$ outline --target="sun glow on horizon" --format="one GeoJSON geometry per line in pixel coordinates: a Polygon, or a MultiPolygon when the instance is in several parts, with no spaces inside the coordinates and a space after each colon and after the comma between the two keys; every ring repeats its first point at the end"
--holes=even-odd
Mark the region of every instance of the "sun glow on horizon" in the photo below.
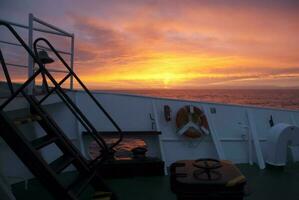
{"type": "MultiPolygon", "coordinates": [[[[229,87],[299,87],[299,27],[298,23],[299,15],[299,3],[295,1],[261,1],[249,0],[233,2],[229,1],[216,1],[188,0],[188,2],[167,0],[159,1],[91,1],[87,3],[82,1],[74,1],[70,7],[68,3],[61,4],[60,8],[50,9],[55,4],[45,1],[44,6],[33,11],[37,16],[59,27],[65,28],[75,33],[75,70],[80,77],[90,88],[101,89],[168,88],[229,87]],[[55,16],[51,11],[55,9],[55,16]]],[[[8,2],[2,4],[0,16],[5,14],[8,19],[16,17],[23,19],[28,13],[7,12],[15,6],[8,2]]],[[[35,5],[34,0],[29,0],[25,3],[19,2],[22,7],[35,5]]],[[[68,44],[51,38],[51,42],[60,47],[68,44]]]]}
{"type": "MultiPolygon", "coordinates": [[[[191,87],[214,86],[230,83],[246,81],[254,81],[259,78],[254,69],[248,72],[248,67],[244,73],[244,66],[251,66],[257,65],[261,67],[271,65],[273,65],[272,61],[268,61],[256,59],[249,59],[235,56],[211,56],[176,53],[161,53],[157,54],[151,54],[148,59],[134,63],[134,62],[115,67],[111,66],[101,69],[99,72],[82,76],[84,80],[92,84],[106,87],[117,88],[121,85],[121,88],[163,88],[167,89],[172,88],[180,88],[183,84],[191,87]],[[111,83],[110,85],[106,83],[111,83]]],[[[272,78],[278,77],[280,75],[273,75],[272,78]]],[[[267,76],[269,80],[271,77],[267,76]]]]}
{"type": "Polygon", "coordinates": [[[85,81],[101,84],[101,83],[117,81],[129,81],[135,84],[136,83],[140,84],[140,86],[152,85],[156,86],[157,84],[163,86],[163,88],[172,88],[182,84],[187,81],[192,79],[208,77],[223,76],[220,74],[213,74],[206,72],[212,66],[222,66],[229,61],[227,58],[216,58],[200,57],[189,55],[167,54],[156,54],[150,56],[151,58],[141,63],[132,64],[121,67],[120,70],[114,69],[111,67],[107,68],[97,74],[89,75],[83,77],[85,81]],[[198,71],[194,71],[195,68],[198,71]]]}

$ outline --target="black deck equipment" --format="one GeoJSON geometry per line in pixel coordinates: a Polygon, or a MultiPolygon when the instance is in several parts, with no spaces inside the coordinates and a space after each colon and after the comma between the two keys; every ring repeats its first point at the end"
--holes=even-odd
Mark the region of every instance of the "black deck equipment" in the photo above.
{"type": "Polygon", "coordinates": [[[177,200],[198,200],[196,199],[205,200],[242,200],[244,195],[244,187],[246,183],[246,179],[245,178],[236,166],[235,166],[229,161],[220,161],[213,159],[200,159],[198,160],[186,160],[178,161],[172,164],[170,168],[170,173],[171,189],[177,196],[177,200]]]}
{"type": "Polygon", "coordinates": [[[18,89],[14,90],[5,62],[0,48],[0,61],[11,95],[0,106],[0,135],[14,152],[33,174],[51,193],[55,199],[68,200],[77,200],[84,189],[89,185],[93,186],[97,190],[109,192],[109,188],[103,183],[99,169],[103,162],[109,157],[115,146],[121,142],[123,136],[122,131],[116,123],[96,99],[56,50],[46,39],[40,38],[34,42],[34,54],[23,40],[11,26],[7,22],[0,21],[0,25],[7,28],[32,58],[38,66],[38,68],[31,77],[22,84],[18,89]],[[100,155],[95,159],[91,161],[86,160],[77,149],[51,116],[43,108],[43,103],[54,91],[65,104],[92,137],[102,149],[100,155]],[[61,86],[70,76],[74,77],[98,107],[112,123],[120,135],[116,143],[108,146],[96,129],[79,108],[61,87],[61,86]],[[37,44],[40,41],[44,41],[64,65],[69,73],[58,83],[49,72],[38,57],[37,44]],[[8,104],[12,102],[19,95],[23,96],[28,103],[30,109],[28,116],[15,119],[10,118],[5,110],[8,104]],[[40,99],[26,93],[26,88],[38,75],[42,75],[44,82],[47,78],[55,87],[46,89],[47,93],[40,99]],[[30,141],[22,132],[20,126],[25,123],[34,123],[37,123],[44,129],[45,135],[30,141]],[[41,154],[39,150],[54,143],[61,151],[62,155],[52,162],[48,163],[41,154]],[[71,183],[65,184],[59,178],[59,174],[71,164],[78,170],[78,178],[71,183]]]}
{"type": "Polygon", "coordinates": [[[132,154],[131,156],[118,158],[116,157],[113,159],[106,160],[101,167],[101,171],[102,171],[105,177],[112,178],[126,178],[138,176],[161,176],[165,175],[164,172],[164,161],[158,158],[154,157],[150,157],[146,156],[147,149],[143,147],[136,147],[131,150],[132,154]]]}

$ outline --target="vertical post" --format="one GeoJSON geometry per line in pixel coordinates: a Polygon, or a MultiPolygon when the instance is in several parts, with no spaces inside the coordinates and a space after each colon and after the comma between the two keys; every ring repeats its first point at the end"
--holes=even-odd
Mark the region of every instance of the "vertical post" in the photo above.
{"type": "Polygon", "coordinates": [[[248,139],[248,160],[250,165],[253,165],[252,152],[252,136],[250,130],[249,132],[249,127],[246,128],[248,139]]]}
{"type": "MultiPolygon", "coordinates": [[[[161,131],[160,126],[159,120],[158,117],[159,117],[157,111],[156,103],[155,100],[152,100],[152,105],[154,117],[155,122],[156,126],[156,131],[161,131]]],[[[162,160],[166,162],[166,160],[163,144],[162,138],[162,134],[158,136],[159,143],[161,156],[162,160]]],[[[164,167],[164,172],[166,176],[168,173],[166,164],[164,167]]]]}
{"type": "Polygon", "coordinates": [[[13,84],[12,84],[10,76],[6,65],[3,57],[1,49],[0,50],[0,63],[2,67],[2,69],[4,73],[8,87],[12,95],[14,93],[13,84]]]}
{"type": "Polygon", "coordinates": [[[204,114],[205,114],[208,121],[211,136],[216,149],[216,151],[220,160],[224,160],[225,158],[225,156],[223,148],[221,142],[219,138],[219,135],[215,127],[213,117],[210,113],[207,107],[208,106],[202,105],[203,111],[204,109],[204,114]]]}
{"type": "MultiPolygon", "coordinates": [[[[33,21],[34,17],[32,13],[29,14],[29,18],[28,35],[28,45],[31,50],[32,50],[33,46],[33,21]]],[[[34,72],[33,67],[33,59],[28,53],[28,78],[32,76],[34,72]]],[[[34,86],[35,84],[34,79],[28,86],[28,94],[32,94],[33,92],[34,86]]]]}
{"type": "MultiPolygon", "coordinates": [[[[74,72],[74,34],[72,34],[71,41],[71,53],[70,60],[71,58],[70,62],[71,68],[74,72]]],[[[70,89],[73,90],[73,75],[71,75],[70,78],[70,89]]]]}
{"type": "Polygon", "coordinates": [[[260,169],[264,169],[265,168],[265,164],[264,160],[260,143],[254,118],[253,117],[251,110],[247,108],[246,111],[247,116],[248,120],[248,122],[250,130],[251,138],[253,141],[253,143],[257,159],[260,169]]]}
{"type": "Polygon", "coordinates": [[[294,114],[295,113],[291,113],[291,121],[293,126],[296,126],[297,125],[296,120],[294,114]]]}

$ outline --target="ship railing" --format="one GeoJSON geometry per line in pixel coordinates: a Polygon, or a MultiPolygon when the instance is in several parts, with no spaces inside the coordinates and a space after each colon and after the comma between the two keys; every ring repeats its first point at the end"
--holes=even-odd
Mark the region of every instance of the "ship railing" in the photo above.
{"type": "MultiPolygon", "coordinates": [[[[24,41],[12,27],[12,26],[5,22],[0,20],[0,26],[5,26],[14,36],[18,41],[22,47],[26,50],[28,54],[38,66],[37,70],[17,89],[15,91],[11,91],[11,96],[4,101],[0,106],[0,110],[3,110],[19,93],[25,96],[29,95],[24,93],[24,89],[29,86],[32,81],[39,75],[46,76],[49,80],[54,86],[51,90],[48,90],[48,94],[44,98],[40,100],[40,104],[55,91],[56,93],[66,105],[78,120],[89,133],[93,137],[100,147],[102,147],[105,153],[113,153],[113,148],[120,143],[123,137],[122,131],[120,128],[105,109],[101,105],[80,79],[66,62],[60,55],[56,49],[50,44],[50,42],[43,38],[38,38],[34,43],[34,53],[24,41]],[[90,97],[110,121],[118,131],[120,134],[119,140],[112,145],[108,147],[105,141],[98,133],[99,133],[93,125],[80,109],[73,101],[64,91],[61,86],[64,80],[68,79],[71,75],[74,77],[90,97]],[[67,76],[66,76],[58,83],[38,57],[38,53],[37,51],[38,47],[37,43],[40,41],[44,41],[46,44],[54,53],[56,55],[66,68],[68,72],[67,76]]],[[[12,83],[4,61],[4,59],[0,49],[0,58],[2,66],[4,70],[7,79],[8,85],[12,85],[12,83]]],[[[104,155],[100,154],[90,165],[97,164],[99,159],[104,155]]]]}
{"type": "MultiPolygon", "coordinates": [[[[44,33],[52,35],[58,35],[66,38],[71,40],[70,47],[68,51],[62,50],[56,50],[61,54],[65,55],[69,57],[70,68],[74,71],[74,42],[75,38],[73,33],[70,33],[58,27],[48,23],[36,17],[32,14],[29,14],[28,21],[28,25],[25,25],[5,20],[0,20],[14,27],[22,28],[28,30],[28,39],[27,44],[31,51],[33,49],[34,33],[37,32],[44,33]],[[47,29],[38,28],[35,23],[39,24],[47,28],[47,29]]],[[[22,68],[27,68],[27,78],[31,77],[34,73],[34,62],[31,56],[28,56],[28,61],[27,65],[16,63],[10,62],[12,63],[6,63],[7,66],[22,68]]],[[[1,40],[0,38],[0,43],[7,45],[18,47],[22,47],[21,44],[9,41],[1,40]]],[[[27,90],[28,94],[32,94],[34,92],[35,84],[35,80],[31,80],[33,81],[28,85],[27,90]]],[[[48,69],[48,71],[58,73],[69,73],[65,70],[55,69],[48,69]]],[[[73,77],[71,74],[68,89],[73,89],[74,87],[73,81],[73,77]]],[[[49,48],[39,45],[36,47],[41,50],[51,51],[49,48]]]]}
{"type": "MultiPolygon", "coordinates": [[[[123,134],[121,129],[111,116],[109,114],[99,102],[90,91],[77,75],[67,63],[59,53],[54,47],[47,39],[43,38],[37,38],[34,42],[33,47],[35,55],[39,55],[38,52],[38,43],[40,42],[44,42],[47,46],[56,56],[59,60],[64,66],[68,72],[66,76],[57,83],[54,83],[55,87],[48,89],[48,94],[43,97],[39,102],[40,104],[46,99],[54,92],[56,92],[59,96],[59,93],[57,93],[57,90],[60,90],[61,86],[68,78],[72,76],[79,84],[91,99],[101,111],[119,133],[119,139],[112,145],[108,148],[112,149],[116,146],[121,142],[123,138],[123,134]]],[[[72,102],[66,94],[61,94],[64,96],[63,100],[73,113],[76,117],[79,120],[86,130],[88,130],[96,134],[98,133],[96,129],[95,129],[84,115],[76,105],[72,103],[72,102]]],[[[51,74],[47,71],[41,71],[48,77],[51,81],[51,74]]]]}

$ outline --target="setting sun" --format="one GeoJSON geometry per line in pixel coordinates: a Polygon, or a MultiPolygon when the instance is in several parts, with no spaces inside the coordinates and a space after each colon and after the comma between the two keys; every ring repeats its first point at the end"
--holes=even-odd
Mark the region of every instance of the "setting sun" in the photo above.
{"type": "MultiPolygon", "coordinates": [[[[36,10],[36,15],[46,18],[58,26],[66,28],[75,33],[75,70],[90,87],[100,89],[167,88],[171,89],[180,88],[200,88],[219,87],[223,88],[240,87],[299,87],[299,67],[298,10],[291,4],[280,2],[268,4],[254,1],[249,3],[241,2],[236,3],[217,1],[200,1],[176,2],[166,1],[140,1],[133,3],[122,1],[112,1],[102,2],[92,1],[87,4],[78,1],[74,2],[72,8],[61,5],[57,10],[55,6],[55,15],[46,16],[42,9],[36,10]],[[56,18],[64,18],[63,22],[56,18]]],[[[51,38],[51,42],[58,48],[68,44],[58,38],[51,38]]],[[[21,14],[13,17],[23,18],[21,14]]],[[[48,4],[44,7],[52,7],[52,4],[48,4]]]]}

